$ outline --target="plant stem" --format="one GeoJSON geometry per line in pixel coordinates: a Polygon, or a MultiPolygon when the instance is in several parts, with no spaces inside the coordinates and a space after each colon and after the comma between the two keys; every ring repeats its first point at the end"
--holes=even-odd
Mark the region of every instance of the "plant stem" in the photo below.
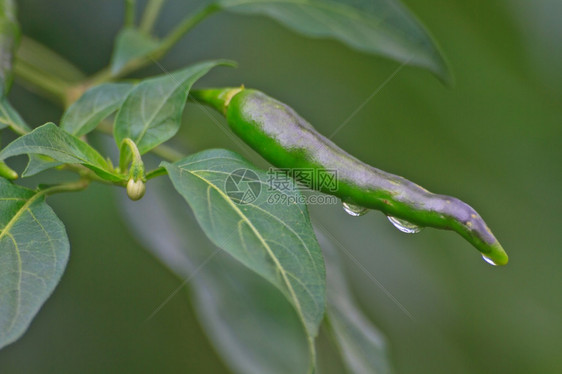
{"type": "Polygon", "coordinates": [[[109,81],[111,81],[141,68],[147,65],[151,62],[158,60],[162,57],[189,31],[202,21],[220,9],[219,5],[211,4],[202,8],[189,16],[173,29],[165,38],[161,40],[159,47],[148,55],[136,58],[130,61],[118,72],[114,74],[109,67],[105,68],[90,78],[87,82],[88,86],[92,86],[109,81]]]}
{"type": "Polygon", "coordinates": [[[17,59],[25,62],[37,70],[48,73],[59,78],[69,83],[75,83],[81,81],[86,78],[85,74],[73,64],[54,51],[38,42],[26,36],[22,36],[20,45],[17,51],[17,59]]]}
{"type": "Polygon", "coordinates": [[[146,174],[146,179],[149,180],[156,177],[167,174],[167,170],[165,168],[161,167],[158,168],[151,171],[146,174]]]}
{"type": "Polygon", "coordinates": [[[185,19],[170,32],[161,42],[161,46],[154,54],[153,59],[159,59],[189,31],[202,21],[211,15],[220,10],[220,6],[216,4],[212,3],[200,9],[185,19]]]}
{"type": "Polygon", "coordinates": [[[80,180],[51,187],[43,190],[39,192],[36,196],[40,196],[44,195],[47,196],[52,195],[58,193],[79,191],[84,189],[88,187],[90,181],[86,179],[80,179],[80,180]]]}
{"type": "Polygon", "coordinates": [[[151,32],[155,22],[160,12],[165,0],[150,0],[146,6],[140,25],[140,31],[150,35],[150,31],[151,32]]]}
{"type": "Polygon", "coordinates": [[[17,52],[16,61],[14,65],[14,71],[17,77],[21,79],[30,90],[35,91],[49,99],[53,100],[58,104],[68,104],[71,97],[76,95],[75,90],[71,89],[73,84],[84,79],[84,74],[71,63],[50,49],[31,39],[26,37],[22,37],[21,44],[17,52]]]}
{"type": "Polygon", "coordinates": [[[82,82],[85,76],[79,69],[63,57],[39,43],[31,39],[24,36],[21,41],[21,44],[17,52],[16,62],[14,66],[15,75],[23,81],[23,85],[31,91],[35,92],[53,101],[57,104],[63,104],[65,108],[70,105],[84,91],[84,87],[75,83],[82,82]]]}
{"type": "Polygon", "coordinates": [[[17,59],[14,68],[14,73],[26,83],[28,84],[31,90],[37,89],[37,92],[46,97],[51,99],[55,99],[56,101],[64,104],[66,101],[66,92],[69,87],[69,83],[49,74],[38,70],[24,61],[17,59]]]}
{"type": "Polygon", "coordinates": [[[125,8],[124,23],[125,27],[134,27],[135,19],[135,10],[136,0],[125,0],[125,8]]]}

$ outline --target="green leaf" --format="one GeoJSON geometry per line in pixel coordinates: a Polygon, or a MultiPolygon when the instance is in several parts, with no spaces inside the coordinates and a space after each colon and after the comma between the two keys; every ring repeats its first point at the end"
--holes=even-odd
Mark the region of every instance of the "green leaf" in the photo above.
{"type": "Polygon", "coordinates": [[[448,66],[435,43],[425,29],[405,7],[397,0],[230,0],[217,0],[218,4],[226,10],[238,13],[266,15],[275,19],[290,28],[309,37],[330,38],[336,39],[355,49],[368,53],[380,55],[428,69],[448,82],[451,78],[448,66]]]}
{"type": "Polygon", "coordinates": [[[173,164],[163,163],[176,189],[190,205],[201,227],[214,244],[226,251],[249,268],[275,285],[293,305],[307,332],[311,353],[314,349],[313,341],[324,314],[325,302],[325,270],[322,255],[310,223],[306,206],[301,203],[301,195],[292,183],[288,183],[287,190],[268,185],[268,174],[255,168],[236,153],[224,150],[209,150],[188,157],[173,164]],[[282,194],[292,204],[278,204],[268,203],[268,197],[282,194]],[[247,200],[255,197],[254,201],[247,200]]]}
{"type": "Polygon", "coordinates": [[[62,164],[61,162],[56,161],[49,157],[38,154],[29,154],[29,160],[27,165],[25,169],[22,174],[22,177],[28,177],[32,176],[49,169],[53,168],[62,164]]]}
{"type": "Polygon", "coordinates": [[[74,163],[81,164],[89,168],[102,178],[112,181],[120,181],[125,179],[125,176],[118,174],[111,168],[103,157],[93,148],[78,138],[61,129],[51,122],[37,128],[30,133],[20,137],[15,140],[3,149],[0,153],[0,161],[12,156],[24,154],[39,154],[50,157],[57,161],[64,163],[74,163]]]}
{"type": "Polygon", "coordinates": [[[62,118],[60,127],[70,133],[77,136],[81,136],[91,132],[104,119],[119,108],[134,85],[129,83],[106,83],[94,87],[85,92],[78,100],[69,107],[62,118]]]}
{"type": "Polygon", "coordinates": [[[10,104],[6,98],[2,98],[0,101],[0,129],[7,127],[7,126],[11,128],[16,132],[20,134],[26,132],[31,131],[30,127],[29,127],[14,108],[10,104]]]}
{"type": "Polygon", "coordinates": [[[116,117],[114,129],[114,135],[118,148],[125,138],[131,138],[137,145],[142,155],[175,135],[180,127],[182,114],[191,86],[212,68],[218,65],[228,65],[232,63],[222,60],[216,60],[197,64],[175,72],[146,80],[137,85],[128,95],[116,117]]]}
{"type": "Polygon", "coordinates": [[[201,273],[202,280],[197,282],[194,304],[201,322],[207,334],[212,338],[215,345],[231,365],[234,371],[240,374],[252,373],[257,374],[266,373],[271,374],[308,373],[313,360],[307,348],[307,339],[298,316],[290,303],[286,300],[281,292],[258,275],[250,271],[231,257],[222,255],[213,260],[214,264],[201,273]]]}
{"type": "Polygon", "coordinates": [[[52,292],[59,281],[66,265],[69,254],[69,244],[64,225],[46,203],[42,192],[35,192],[12,184],[0,178],[0,348],[16,340],[23,334],[42,305],[52,292]]]}
{"type": "Polygon", "coordinates": [[[126,27],[119,32],[116,38],[110,66],[112,74],[117,74],[133,59],[145,57],[159,47],[159,41],[135,28],[126,27]]]}
{"type": "Polygon", "coordinates": [[[352,297],[353,293],[348,286],[341,261],[334,244],[322,232],[317,230],[317,237],[322,247],[326,261],[328,285],[328,299],[327,316],[332,337],[340,351],[344,362],[350,374],[389,374],[393,372],[389,359],[386,344],[386,340],[382,333],[373,325],[361,311],[352,297]]]}
{"type": "Polygon", "coordinates": [[[158,178],[150,182],[150,187],[142,200],[132,203],[122,195],[126,222],[145,247],[181,278],[178,283],[185,281],[192,291],[193,303],[202,326],[219,353],[235,374],[295,374],[306,373],[311,359],[307,350],[307,340],[301,323],[292,306],[277,288],[214,246],[200,229],[192,213],[185,208],[185,204],[166,179],[158,178]]]}

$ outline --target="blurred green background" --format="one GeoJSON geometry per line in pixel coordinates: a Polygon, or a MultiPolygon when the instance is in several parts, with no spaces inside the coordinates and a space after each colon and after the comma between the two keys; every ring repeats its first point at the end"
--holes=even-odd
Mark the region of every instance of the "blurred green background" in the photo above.
{"type": "MultiPolygon", "coordinates": [[[[449,59],[456,78],[456,86],[447,88],[427,72],[407,66],[365,105],[334,138],[336,143],[357,157],[381,169],[404,176],[436,192],[457,196],[473,205],[486,220],[510,255],[510,263],[501,269],[487,265],[470,245],[453,233],[429,229],[413,236],[398,233],[379,212],[356,218],[347,216],[339,206],[311,207],[311,214],[332,232],[413,316],[412,320],[350,261],[347,265],[358,300],[373,322],[387,335],[396,373],[562,373],[562,270],[562,22],[562,3],[557,0],[538,0],[531,3],[521,0],[428,0],[423,2],[405,1],[436,38],[449,59]]],[[[178,294],[148,323],[143,322],[181,282],[138,244],[121,221],[113,189],[96,185],[84,193],[51,197],[51,204],[66,224],[72,246],[71,259],[62,281],[21,340],[0,352],[0,373],[229,373],[197,324],[187,291],[178,294]]],[[[399,66],[396,62],[359,53],[333,41],[306,39],[265,18],[217,14],[196,28],[161,62],[169,71],[199,60],[222,57],[239,61],[239,69],[217,69],[196,85],[244,85],[260,89],[291,105],[323,133],[330,134],[399,66]]],[[[23,32],[54,49],[90,74],[108,64],[113,38],[122,23],[122,1],[111,0],[19,0],[23,32]]],[[[188,104],[184,127],[174,141],[189,152],[221,146],[243,152],[203,111],[188,104]]],[[[16,85],[10,99],[30,124],[36,125],[60,119],[61,110],[16,85]]],[[[168,0],[157,29],[161,36],[200,2],[195,1],[168,0]]],[[[321,373],[341,373],[329,349],[320,351],[321,373]]],[[[156,66],[141,71],[142,75],[159,74],[156,66]]],[[[267,165],[254,154],[251,158],[261,166],[267,165]]]]}

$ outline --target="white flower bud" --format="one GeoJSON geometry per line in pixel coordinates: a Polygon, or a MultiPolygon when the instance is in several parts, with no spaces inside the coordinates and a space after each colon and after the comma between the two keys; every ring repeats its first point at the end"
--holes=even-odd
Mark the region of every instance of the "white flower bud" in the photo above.
{"type": "Polygon", "coordinates": [[[145,184],[140,178],[136,181],[132,178],[128,180],[127,187],[127,193],[129,198],[134,201],[141,199],[144,195],[146,190],[145,185],[145,184]]]}

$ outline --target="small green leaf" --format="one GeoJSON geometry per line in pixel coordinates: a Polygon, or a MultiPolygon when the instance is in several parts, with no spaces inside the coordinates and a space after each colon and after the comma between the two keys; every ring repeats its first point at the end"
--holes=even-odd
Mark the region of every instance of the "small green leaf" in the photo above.
{"type": "Polygon", "coordinates": [[[175,72],[146,80],[137,85],[128,95],[116,117],[114,131],[114,136],[118,147],[125,138],[130,138],[137,144],[139,151],[143,154],[175,135],[181,124],[181,118],[191,86],[211,69],[219,65],[231,65],[232,63],[222,60],[216,60],[197,64],[175,72]]]}
{"type": "Polygon", "coordinates": [[[430,70],[448,82],[451,78],[448,66],[435,43],[425,29],[405,7],[397,0],[235,0],[217,0],[218,4],[226,10],[238,13],[266,15],[275,19],[290,28],[309,37],[334,38],[358,50],[391,58],[403,63],[407,62],[430,70]]]}
{"type": "Polygon", "coordinates": [[[91,132],[104,119],[119,108],[134,85],[129,83],[106,83],[92,88],[87,91],[74,103],[70,106],[63,116],[61,122],[60,127],[64,130],[76,136],[81,136],[91,132]]]}
{"type": "Polygon", "coordinates": [[[17,112],[10,104],[6,98],[2,98],[0,101],[0,129],[7,127],[12,128],[15,132],[21,134],[32,130],[30,128],[17,112]]]}
{"type": "Polygon", "coordinates": [[[61,129],[51,122],[37,128],[30,133],[20,137],[15,140],[3,149],[0,153],[0,161],[12,156],[24,154],[39,154],[50,157],[57,161],[65,163],[75,163],[84,165],[92,170],[101,177],[107,180],[114,181],[120,181],[126,178],[122,175],[118,174],[112,170],[105,159],[93,148],[78,138],[61,129]]]}
{"type": "Polygon", "coordinates": [[[45,201],[43,194],[14,185],[0,178],[0,349],[18,339],[25,331],[33,318],[58,283],[66,265],[69,253],[69,244],[64,226],[45,201]]]}
{"type": "Polygon", "coordinates": [[[235,153],[224,150],[209,150],[188,157],[173,164],[163,163],[175,188],[190,205],[201,227],[214,244],[228,252],[235,258],[277,287],[293,305],[307,332],[311,353],[314,349],[313,341],[324,314],[325,302],[325,272],[323,258],[310,223],[306,206],[301,203],[301,195],[290,180],[286,190],[268,184],[268,173],[257,169],[235,153]],[[287,198],[288,204],[277,204],[268,202],[268,198],[280,194],[287,198]],[[239,191],[236,186],[242,186],[239,191]]]}
{"type": "Polygon", "coordinates": [[[145,57],[155,50],[159,45],[159,41],[135,28],[127,27],[118,32],[116,39],[111,61],[111,74],[117,74],[133,59],[145,57]]]}
{"type": "Polygon", "coordinates": [[[28,177],[32,176],[49,169],[53,168],[62,164],[62,163],[54,160],[50,157],[44,156],[40,154],[29,154],[29,160],[27,165],[22,174],[22,177],[28,177]]]}
{"type": "Polygon", "coordinates": [[[332,337],[340,351],[344,362],[350,374],[389,374],[393,372],[389,359],[386,344],[386,340],[382,333],[373,325],[361,311],[352,297],[353,293],[348,286],[341,260],[333,243],[322,232],[317,230],[317,237],[322,247],[327,266],[328,294],[327,316],[332,337]]]}
{"type": "Polygon", "coordinates": [[[238,374],[261,373],[274,374],[303,374],[307,372],[311,359],[307,350],[306,336],[302,325],[292,306],[277,288],[214,246],[200,229],[194,216],[185,206],[182,197],[175,192],[169,181],[163,178],[152,180],[146,195],[140,202],[131,203],[123,198],[125,221],[145,247],[181,278],[178,283],[188,279],[187,286],[192,289],[193,303],[200,321],[209,338],[232,371],[238,374]]]}

